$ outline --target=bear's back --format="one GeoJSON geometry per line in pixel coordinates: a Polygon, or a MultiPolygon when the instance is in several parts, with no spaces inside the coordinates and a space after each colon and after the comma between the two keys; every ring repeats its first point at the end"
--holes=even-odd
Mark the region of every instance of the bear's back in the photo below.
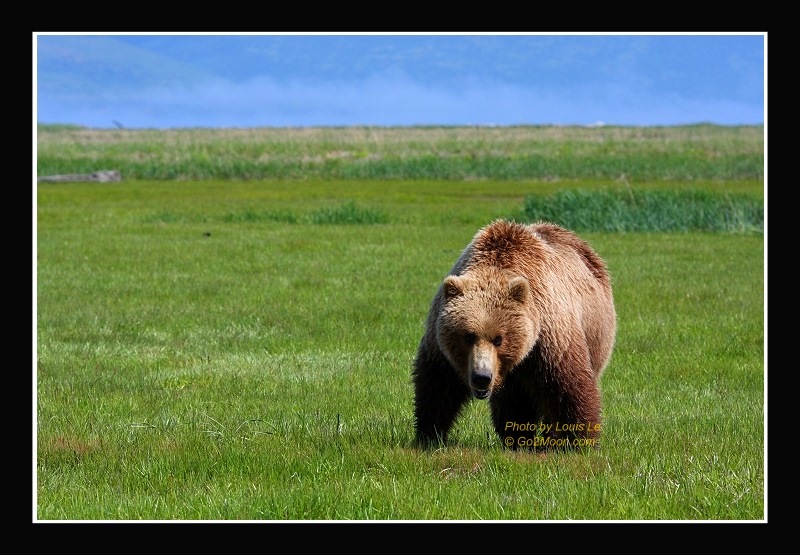
{"type": "Polygon", "coordinates": [[[480,229],[468,246],[464,250],[450,273],[457,276],[473,268],[481,266],[489,266],[512,271],[519,270],[520,266],[526,266],[539,259],[543,259],[546,254],[542,249],[541,239],[537,238],[526,225],[516,223],[503,220],[497,220],[480,229]]]}
{"type": "Polygon", "coordinates": [[[611,288],[610,277],[606,263],[586,242],[571,231],[550,222],[539,222],[527,225],[504,220],[497,220],[478,231],[472,241],[462,253],[450,274],[459,275],[471,268],[487,265],[524,274],[530,277],[539,273],[537,267],[547,263],[554,255],[568,260],[577,257],[589,272],[607,288],[611,288]]]}
{"type": "MultiPolygon", "coordinates": [[[[616,314],[611,287],[611,278],[605,261],[582,239],[572,232],[554,224],[545,222],[539,222],[528,226],[530,231],[558,253],[558,257],[565,262],[565,270],[572,269],[566,279],[560,280],[561,285],[558,296],[569,290],[573,293],[572,299],[581,299],[577,303],[568,305],[573,308],[582,307],[575,313],[580,315],[579,322],[585,338],[595,376],[599,379],[609,362],[616,335],[616,314]]],[[[550,339],[552,343],[557,344],[562,340],[560,334],[564,331],[556,327],[551,330],[550,339]]],[[[551,306],[560,306],[558,301],[551,306]]]]}
{"type": "Polygon", "coordinates": [[[606,262],[590,247],[588,243],[579,237],[573,232],[549,222],[538,222],[527,226],[529,230],[548,244],[557,249],[576,253],[594,276],[604,284],[610,285],[610,277],[606,262]]]}

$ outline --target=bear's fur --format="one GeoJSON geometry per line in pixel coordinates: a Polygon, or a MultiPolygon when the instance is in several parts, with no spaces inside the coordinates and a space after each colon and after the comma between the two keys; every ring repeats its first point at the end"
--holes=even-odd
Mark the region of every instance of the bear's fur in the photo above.
{"type": "Polygon", "coordinates": [[[596,443],[601,431],[601,397],[598,381],[609,362],[616,337],[616,315],[607,264],[577,234],[551,223],[522,224],[498,220],[477,231],[434,296],[414,363],[413,375],[416,439],[421,446],[445,441],[462,408],[471,397],[488,400],[495,430],[506,447],[546,447],[596,443]]]}

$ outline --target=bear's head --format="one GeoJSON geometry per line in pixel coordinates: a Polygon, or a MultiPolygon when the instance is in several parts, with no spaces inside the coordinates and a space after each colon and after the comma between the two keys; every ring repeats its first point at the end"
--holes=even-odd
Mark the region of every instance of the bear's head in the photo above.
{"type": "Polygon", "coordinates": [[[493,391],[502,386],[505,376],[527,356],[538,339],[540,324],[533,302],[530,284],[524,277],[499,271],[447,276],[442,286],[442,306],[437,323],[437,339],[440,347],[471,391],[475,398],[487,399],[493,391]]]}

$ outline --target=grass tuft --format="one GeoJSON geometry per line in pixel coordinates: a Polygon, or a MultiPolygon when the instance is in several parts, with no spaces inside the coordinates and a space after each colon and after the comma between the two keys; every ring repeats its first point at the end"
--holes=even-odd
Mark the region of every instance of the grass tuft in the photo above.
{"type": "Polygon", "coordinates": [[[530,195],[525,198],[523,216],[528,221],[546,220],[554,222],[576,231],[587,232],[680,232],[697,231],[739,233],[763,233],[764,221],[764,209],[763,200],[753,195],[725,193],[721,194],[700,190],[690,190],[592,191],[580,189],[558,191],[548,196],[530,195]]]}
{"type": "Polygon", "coordinates": [[[354,202],[350,201],[335,207],[326,207],[310,214],[309,219],[310,223],[317,224],[377,224],[388,223],[388,218],[386,214],[380,211],[368,208],[360,208],[354,202]]]}

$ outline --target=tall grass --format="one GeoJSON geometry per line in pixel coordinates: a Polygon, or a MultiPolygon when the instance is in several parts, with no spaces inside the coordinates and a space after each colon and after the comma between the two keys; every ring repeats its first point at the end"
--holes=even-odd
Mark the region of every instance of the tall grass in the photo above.
{"type": "Polygon", "coordinates": [[[91,172],[101,169],[119,169],[124,179],[170,180],[247,179],[292,179],[537,180],[541,181],[623,179],[644,181],[661,180],[675,182],[758,180],[764,176],[764,126],[726,126],[699,125],[672,127],[601,127],[597,128],[542,126],[482,127],[371,127],[133,130],[78,129],[61,126],[39,126],[37,136],[37,172],[39,176],[91,172]]]}
{"type": "Polygon", "coordinates": [[[762,233],[764,223],[764,208],[763,199],[753,194],[714,193],[709,191],[688,189],[676,190],[616,190],[594,191],[579,189],[570,189],[556,192],[548,196],[531,195],[525,198],[524,216],[528,221],[545,220],[552,221],[577,231],[646,232],[700,231],[717,232],[762,233]]]}

